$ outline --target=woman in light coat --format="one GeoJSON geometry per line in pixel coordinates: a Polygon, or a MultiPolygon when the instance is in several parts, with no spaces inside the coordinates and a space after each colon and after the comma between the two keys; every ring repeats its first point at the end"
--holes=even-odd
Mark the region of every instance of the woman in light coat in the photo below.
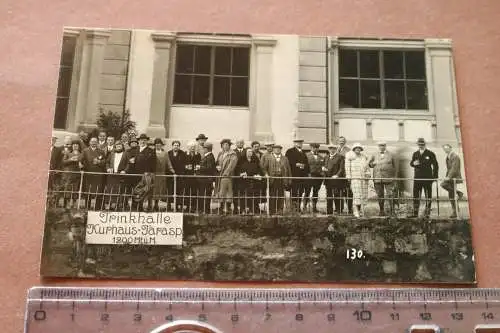
{"type": "Polygon", "coordinates": [[[370,177],[370,170],[367,157],[362,153],[364,149],[359,143],[353,144],[352,150],[346,154],[345,166],[346,176],[350,183],[350,187],[353,193],[353,212],[354,216],[359,217],[364,214],[364,208],[368,195],[368,180],[370,177]]]}

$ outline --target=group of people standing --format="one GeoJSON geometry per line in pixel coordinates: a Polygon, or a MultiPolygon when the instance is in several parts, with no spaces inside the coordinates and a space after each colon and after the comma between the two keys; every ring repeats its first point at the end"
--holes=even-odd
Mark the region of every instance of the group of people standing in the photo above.
{"type": "MultiPolygon", "coordinates": [[[[372,179],[378,199],[379,215],[394,214],[397,201],[397,184],[398,164],[395,154],[388,151],[386,142],[378,142],[378,151],[371,155],[365,154],[363,145],[356,143],[349,148],[344,137],[340,137],[335,144],[328,145],[328,154],[319,154],[320,144],[311,143],[309,153],[303,150],[303,139],[294,140],[294,146],[283,154],[281,145],[269,142],[264,144],[264,152],[259,142],[255,141],[247,148],[243,140],[236,140],[234,149],[230,139],[220,140],[221,151],[215,157],[213,153],[213,145],[204,134],[199,134],[184,152],[179,141],[172,141],[172,148],[166,151],[162,140],[157,138],[152,141],[145,133],[136,138],[134,131],[125,133],[117,140],[102,131],[97,137],[88,138],[88,134],[81,132],[79,138],[65,137],[63,147],[56,147],[54,139],[51,157],[51,170],[63,170],[63,173],[51,173],[49,187],[59,186],[66,206],[75,200],[78,192],[84,193],[87,208],[91,207],[91,199],[95,199],[94,209],[103,209],[106,203],[117,209],[144,210],[143,202],[148,202],[148,210],[160,210],[160,201],[167,202],[167,210],[197,213],[210,213],[213,200],[219,201],[218,212],[233,213],[261,213],[260,204],[267,202],[270,214],[282,214],[284,209],[285,190],[290,192],[292,210],[298,212],[310,209],[317,214],[318,197],[321,187],[325,184],[326,191],[327,215],[340,214],[347,208],[347,213],[359,217],[364,215],[368,194],[368,181],[372,179]],[[81,184],[80,170],[84,171],[83,183],[81,184]],[[128,206],[132,196],[132,206],[128,206]]],[[[417,140],[418,150],[413,153],[410,164],[415,170],[413,190],[413,216],[418,216],[422,191],[426,197],[424,217],[430,215],[432,195],[432,183],[438,179],[438,164],[435,153],[426,148],[425,140],[421,138],[417,140]]],[[[464,194],[456,189],[456,184],[462,183],[460,158],[449,145],[445,145],[447,173],[440,186],[448,191],[452,210],[451,218],[457,217],[456,196],[461,199],[464,194]]]]}

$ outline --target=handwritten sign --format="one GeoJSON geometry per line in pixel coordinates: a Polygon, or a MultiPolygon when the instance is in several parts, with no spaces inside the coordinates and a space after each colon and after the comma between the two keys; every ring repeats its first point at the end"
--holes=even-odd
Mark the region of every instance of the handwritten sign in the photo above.
{"type": "Polygon", "coordinates": [[[86,231],[86,244],[119,244],[142,245],[182,245],[183,233],[183,213],[177,213],[155,212],[153,213],[133,212],[90,211],[88,213],[86,231]]]}

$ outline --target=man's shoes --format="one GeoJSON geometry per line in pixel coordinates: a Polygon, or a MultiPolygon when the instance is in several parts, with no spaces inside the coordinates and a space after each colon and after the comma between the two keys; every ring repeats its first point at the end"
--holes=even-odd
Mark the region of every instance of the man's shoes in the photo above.
{"type": "Polygon", "coordinates": [[[458,198],[456,199],[461,200],[462,200],[464,196],[464,193],[460,191],[456,191],[457,196],[458,198]]]}

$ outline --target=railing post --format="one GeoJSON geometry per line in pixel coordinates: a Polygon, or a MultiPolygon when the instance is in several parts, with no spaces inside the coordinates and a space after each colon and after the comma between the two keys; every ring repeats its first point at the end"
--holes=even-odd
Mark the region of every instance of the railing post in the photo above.
{"type": "Polygon", "coordinates": [[[78,194],[77,205],[77,209],[80,209],[81,205],[81,200],[83,184],[84,176],[84,170],[80,171],[80,180],[78,194]]]}
{"type": "Polygon", "coordinates": [[[453,187],[454,195],[453,197],[455,202],[455,212],[452,212],[457,215],[457,219],[458,217],[459,209],[457,191],[457,187],[456,178],[454,178],[452,179],[453,183],[453,187]]]}
{"type": "Polygon", "coordinates": [[[266,213],[269,217],[270,213],[270,177],[268,176],[266,176],[266,213]]]}
{"type": "Polygon", "coordinates": [[[174,174],[173,177],[174,184],[173,189],[173,211],[176,212],[177,196],[176,198],[177,188],[177,174],[174,174]]]}
{"type": "Polygon", "coordinates": [[[437,208],[437,214],[439,218],[440,216],[440,204],[439,189],[440,185],[439,187],[439,179],[436,179],[436,192],[437,208]]]}

